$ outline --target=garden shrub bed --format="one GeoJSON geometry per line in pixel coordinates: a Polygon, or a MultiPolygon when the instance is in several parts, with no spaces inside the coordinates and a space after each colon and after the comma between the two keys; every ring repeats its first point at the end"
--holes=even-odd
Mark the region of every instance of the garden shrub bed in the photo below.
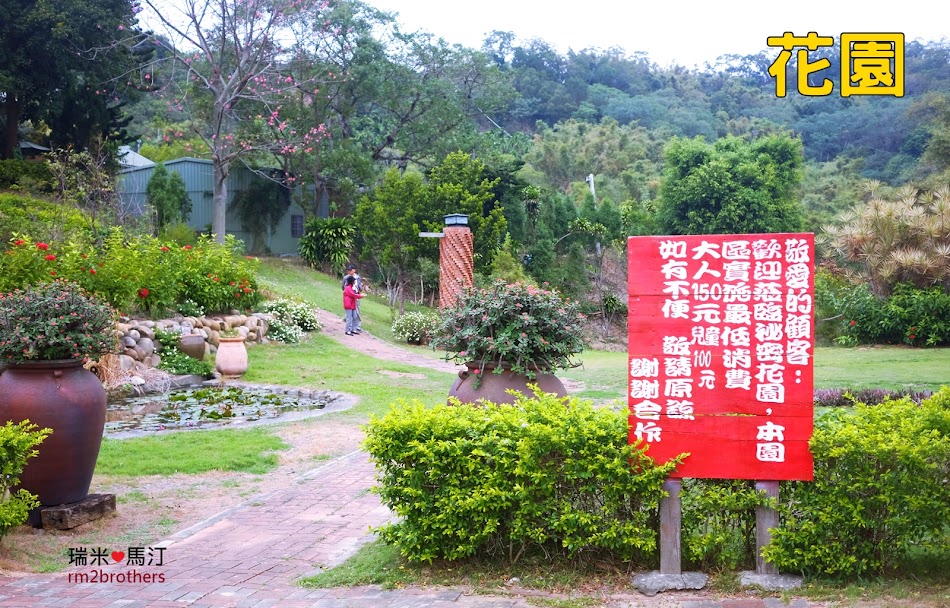
{"type": "MultiPolygon", "coordinates": [[[[627,446],[627,413],[594,408],[587,402],[541,395],[508,405],[461,406],[396,403],[384,417],[370,420],[365,445],[379,468],[379,495],[400,519],[380,529],[380,536],[412,561],[490,557],[514,561],[527,552],[578,559],[615,559],[648,568],[657,566],[657,507],[670,465],[656,466],[639,446],[627,446]]],[[[814,482],[783,482],[780,495],[781,524],[766,554],[782,571],[821,576],[854,577],[898,571],[911,550],[950,551],[950,484],[950,388],[918,403],[908,398],[836,410],[818,419],[811,447],[816,461],[814,482]]],[[[752,567],[755,562],[754,526],[756,506],[767,502],[749,480],[685,480],[682,493],[684,566],[708,569],[752,567]]]]}

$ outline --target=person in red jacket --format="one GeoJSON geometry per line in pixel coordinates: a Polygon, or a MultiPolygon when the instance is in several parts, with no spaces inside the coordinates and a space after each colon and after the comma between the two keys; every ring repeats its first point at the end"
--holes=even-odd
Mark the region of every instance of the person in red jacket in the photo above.
{"type": "Polygon", "coordinates": [[[344,281],[343,298],[343,304],[345,312],[345,335],[353,335],[357,325],[356,314],[358,299],[363,298],[365,294],[354,291],[356,280],[354,276],[348,275],[344,281]]]}

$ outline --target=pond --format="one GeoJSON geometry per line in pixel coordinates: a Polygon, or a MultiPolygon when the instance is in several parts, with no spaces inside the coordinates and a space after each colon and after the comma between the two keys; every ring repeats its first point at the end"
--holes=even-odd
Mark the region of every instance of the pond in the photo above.
{"type": "Polygon", "coordinates": [[[105,435],[113,437],[138,436],[151,432],[228,426],[263,421],[279,421],[295,419],[314,415],[339,397],[327,391],[241,387],[214,387],[178,389],[162,394],[154,394],[114,400],[107,406],[105,435]]]}

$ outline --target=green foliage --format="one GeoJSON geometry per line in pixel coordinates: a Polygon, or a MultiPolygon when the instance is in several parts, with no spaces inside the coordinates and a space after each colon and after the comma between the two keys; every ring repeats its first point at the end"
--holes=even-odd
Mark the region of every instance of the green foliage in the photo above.
{"type": "Polygon", "coordinates": [[[178,172],[169,172],[163,163],[158,163],[146,187],[148,202],[156,211],[156,229],[160,232],[170,225],[175,225],[187,220],[190,215],[192,208],[191,202],[186,190],[184,179],[178,172]]]}
{"type": "Polygon", "coordinates": [[[405,313],[394,320],[391,328],[394,337],[412,344],[427,344],[441,323],[439,316],[433,313],[426,313],[414,311],[405,313]]]}
{"type": "Polygon", "coordinates": [[[681,493],[682,511],[682,554],[685,563],[702,570],[717,569],[735,570],[755,567],[755,507],[766,504],[765,494],[756,492],[752,482],[740,480],[684,479],[681,493]]]}
{"type": "Polygon", "coordinates": [[[699,138],[690,140],[675,138],[667,145],[665,153],[666,165],[661,190],[661,204],[658,217],[661,229],[665,234],[712,234],[786,232],[799,232],[804,226],[803,210],[796,198],[796,189],[801,180],[802,152],[801,142],[786,136],[774,135],[747,142],[735,137],[722,138],[711,145],[699,138]]]}
{"type": "Polygon", "coordinates": [[[940,287],[920,288],[907,284],[898,284],[889,296],[881,297],[874,294],[867,283],[852,285],[844,283],[828,284],[819,273],[816,277],[816,297],[821,314],[834,313],[835,320],[822,329],[822,335],[832,335],[836,343],[848,346],[859,344],[906,344],[918,347],[944,346],[950,344],[950,294],[940,287]]]}
{"type": "Polygon", "coordinates": [[[195,247],[187,245],[179,249],[172,249],[169,253],[174,253],[180,267],[178,274],[181,295],[190,298],[199,306],[210,312],[224,312],[234,309],[253,309],[263,301],[264,297],[259,290],[255,274],[259,262],[255,257],[241,255],[243,247],[233,235],[226,235],[223,246],[217,243],[209,236],[202,236],[195,247]]]}
{"type": "Polygon", "coordinates": [[[208,361],[195,359],[184,353],[179,348],[179,333],[166,331],[156,327],[154,330],[157,341],[161,346],[159,350],[160,360],[159,369],[175,375],[196,375],[210,378],[214,366],[208,361]]]}
{"type": "MultiPolygon", "coordinates": [[[[483,371],[486,363],[507,363],[513,371],[533,378],[537,370],[551,371],[578,366],[573,357],[584,350],[583,317],[576,301],[562,298],[557,292],[519,283],[509,285],[502,281],[496,281],[486,288],[470,288],[464,291],[452,307],[442,311],[442,322],[432,342],[433,346],[447,351],[447,358],[460,362],[476,361],[483,371]]],[[[495,368],[495,373],[501,373],[502,369],[500,365],[495,368]]]]}
{"type": "Polygon", "coordinates": [[[251,237],[249,252],[265,253],[265,238],[268,231],[273,234],[290,207],[291,201],[291,194],[282,172],[273,169],[267,177],[257,174],[253,174],[247,189],[237,194],[229,205],[229,210],[235,213],[245,227],[249,230],[251,237]]]}
{"type": "Polygon", "coordinates": [[[532,281],[525,271],[523,266],[514,256],[512,241],[510,235],[507,235],[502,246],[495,254],[492,261],[490,277],[494,280],[500,280],[506,283],[531,283],[532,281]]]}
{"type": "Polygon", "coordinates": [[[397,547],[409,560],[459,559],[477,555],[503,556],[514,562],[525,552],[537,549],[574,558],[607,554],[626,559],[642,559],[655,553],[655,535],[650,529],[663,481],[674,465],[655,466],[640,447],[627,444],[626,415],[592,407],[590,403],[541,394],[520,398],[512,405],[487,404],[480,408],[440,405],[431,408],[400,402],[383,417],[370,420],[365,445],[380,470],[379,496],[400,519],[380,529],[381,538],[397,547]]]}
{"type": "Polygon", "coordinates": [[[782,570],[837,577],[851,577],[882,573],[898,569],[910,550],[943,542],[950,517],[950,485],[946,484],[950,470],[950,389],[946,388],[918,405],[909,400],[891,401],[876,406],[856,405],[853,410],[836,410],[818,419],[810,446],[815,458],[815,481],[787,483],[781,494],[782,528],[773,531],[772,542],[763,554],[782,570]]]}
{"type": "Polygon", "coordinates": [[[130,312],[143,311],[160,315],[177,308],[178,301],[189,299],[198,307],[213,312],[252,308],[263,299],[254,276],[259,260],[240,255],[241,245],[232,235],[227,236],[223,246],[203,236],[196,246],[166,245],[153,237],[144,235],[132,237],[116,227],[107,234],[99,248],[94,248],[90,242],[79,239],[57,243],[33,243],[23,238],[13,240],[9,255],[0,256],[0,291],[61,278],[74,281],[121,311],[130,312]]]}
{"type": "Polygon", "coordinates": [[[356,227],[350,218],[336,217],[334,218],[311,218],[307,220],[304,235],[300,238],[298,246],[301,257],[313,268],[319,268],[332,273],[342,273],[344,267],[349,260],[353,250],[356,233],[356,227]]]}
{"type": "Polygon", "coordinates": [[[42,162],[35,162],[24,160],[11,159],[7,160],[0,160],[0,189],[20,189],[30,192],[51,193],[53,177],[47,164],[42,162]]]}
{"type": "MultiPolygon", "coordinates": [[[[492,179],[484,163],[468,154],[459,151],[447,155],[438,166],[434,167],[427,175],[428,180],[426,190],[428,199],[426,207],[415,219],[419,226],[425,226],[430,230],[439,231],[443,228],[443,215],[457,213],[469,215],[469,227],[473,234],[473,245],[476,269],[483,272],[489,268],[495,251],[501,245],[507,231],[507,225],[503,210],[495,198],[494,189],[498,184],[498,178],[492,179]]],[[[437,244],[429,241],[428,245],[433,251],[437,244]]]]}
{"type": "Polygon", "coordinates": [[[35,448],[51,433],[51,429],[39,429],[27,420],[15,424],[9,420],[0,429],[0,540],[10,528],[23,524],[27,520],[30,510],[40,505],[36,496],[24,489],[12,490],[17,486],[27,460],[38,453],[35,448]]]}
{"type": "Polygon", "coordinates": [[[285,298],[281,298],[276,300],[270,300],[266,301],[259,307],[262,312],[270,313],[283,320],[298,327],[304,331],[312,331],[320,329],[321,325],[316,315],[315,309],[310,303],[285,298]]]}
{"type": "Polygon", "coordinates": [[[0,295],[0,361],[15,363],[32,360],[44,360],[96,358],[101,354],[115,352],[118,347],[115,334],[116,314],[108,305],[97,300],[76,284],[58,281],[50,283],[44,283],[0,295]]]}
{"type": "Polygon", "coordinates": [[[420,175],[413,173],[402,174],[396,169],[392,169],[384,175],[382,183],[375,189],[371,196],[365,196],[358,201],[354,216],[361,239],[361,251],[375,261],[388,291],[390,305],[394,304],[407,280],[409,272],[417,266],[420,249],[423,245],[418,235],[422,225],[418,218],[423,214],[421,209],[425,196],[425,186],[420,175]]]}
{"type": "Polygon", "coordinates": [[[195,246],[198,241],[198,233],[188,225],[183,222],[179,222],[163,227],[159,234],[159,240],[166,242],[172,242],[180,246],[190,245],[195,246]]]}
{"type": "Polygon", "coordinates": [[[16,194],[0,193],[0,241],[7,242],[20,236],[46,242],[65,239],[69,237],[82,238],[90,232],[91,221],[80,211],[72,207],[16,194]]]}

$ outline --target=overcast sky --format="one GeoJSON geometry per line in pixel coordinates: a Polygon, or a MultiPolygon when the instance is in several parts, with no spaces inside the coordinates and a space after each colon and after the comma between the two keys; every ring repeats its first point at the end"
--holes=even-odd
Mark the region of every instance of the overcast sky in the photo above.
{"type": "Polygon", "coordinates": [[[700,66],[724,54],[753,54],[766,49],[766,38],[788,31],[804,36],[811,30],[823,36],[838,36],[844,32],[903,32],[907,40],[935,41],[950,37],[950,8],[938,0],[866,0],[849,9],[832,0],[788,0],[784,1],[740,0],[652,0],[648,2],[633,0],[582,0],[575,2],[551,0],[365,0],[372,6],[399,14],[397,21],[408,31],[425,30],[454,43],[479,49],[487,34],[494,30],[514,32],[520,44],[532,38],[540,38],[564,54],[569,49],[621,47],[629,54],[639,51],[647,51],[651,60],[664,67],[676,63],[687,67],[700,66]]]}

